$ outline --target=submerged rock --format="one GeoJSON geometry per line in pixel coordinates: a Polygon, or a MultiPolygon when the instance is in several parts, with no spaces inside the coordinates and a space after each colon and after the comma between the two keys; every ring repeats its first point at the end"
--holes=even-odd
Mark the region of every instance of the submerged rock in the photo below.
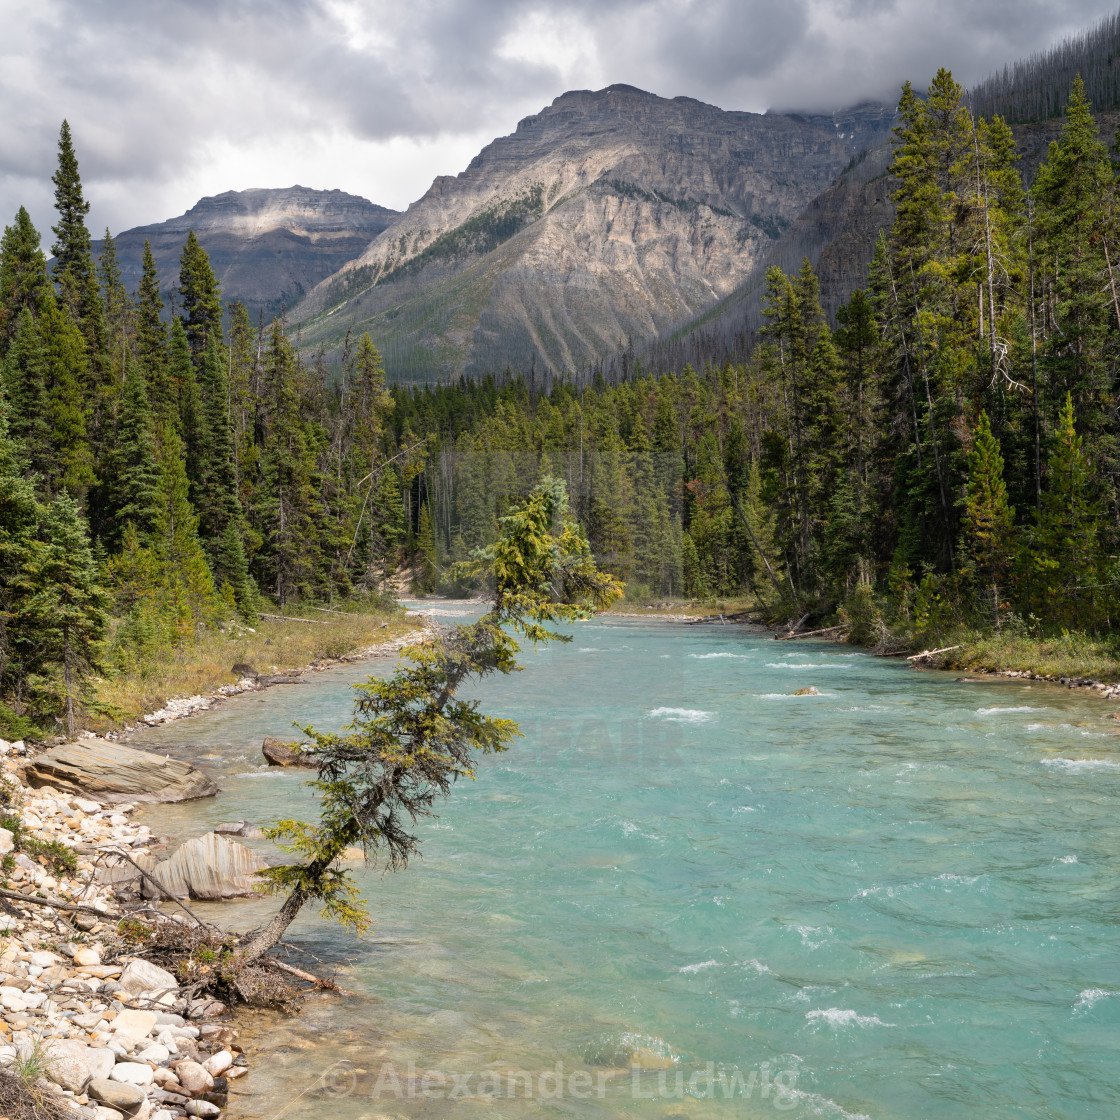
{"type": "Polygon", "coordinates": [[[214,828],[214,832],[226,836],[238,836],[245,839],[264,839],[264,833],[260,828],[247,821],[225,822],[218,825],[214,828]]]}
{"type": "Polygon", "coordinates": [[[207,775],[184,762],[97,739],[84,739],[57,747],[40,756],[26,770],[27,780],[32,787],[49,786],[68,793],[91,793],[104,804],[130,802],[172,802],[212,796],[220,791],[207,775]]]}
{"type": "Polygon", "coordinates": [[[267,737],[262,744],[262,752],[269,765],[314,769],[318,770],[318,763],[313,759],[301,753],[296,746],[272,737],[267,737]]]}
{"type": "Polygon", "coordinates": [[[795,696],[817,696],[821,695],[820,691],[814,686],[809,686],[795,691],[792,695],[795,696]]]}

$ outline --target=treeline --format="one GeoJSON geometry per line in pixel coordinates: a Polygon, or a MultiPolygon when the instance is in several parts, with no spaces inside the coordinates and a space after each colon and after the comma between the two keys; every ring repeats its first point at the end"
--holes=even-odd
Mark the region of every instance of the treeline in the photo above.
{"type": "Polygon", "coordinates": [[[648,596],[748,593],[825,617],[840,607],[861,635],[887,626],[920,634],[958,623],[1000,627],[1013,618],[1039,627],[1105,630],[1113,624],[1120,522],[1116,483],[1120,460],[1117,371],[1120,366],[1120,303],[1115,272],[1120,241],[1116,178],[1080,82],[1073,84],[1065,126],[1028,194],[1020,181],[1011,133],[1003,119],[975,119],[960,86],[943,70],[924,94],[904,86],[891,171],[898,183],[895,226],[881,237],[866,287],[854,293],[831,330],[820,307],[817,279],[807,261],[794,276],[770,270],[762,337],[748,361],[670,374],[536,392],[521,378],[398,394],[389,425],[431,437],[432,455],[418,480],[428,550],[436,568],[487,539],[502,502],[545,472],[565,478],[598,557],[648,596]]]}
{"type": "Polygon", "coordinates": [[[1065,110],[1073,80],[1080,77],[1087,97],[1099,111],[1120,107],[1120,14],[1112,14],[1082,33],[1068,38],[1050,50],[1038,52],[990,76],[975,87],[970,96],[971,107],[979,115],[989,118],[999,115],[1011,122],[1039,121],[1060,117],[1065,110]]]}
{"type": "Polygon", "coordinates": [[[54,185],[57,216],[50,268],[26,209],[21,208],[0,243],[0,735],[29,716],[59,715],[72,731],[90,674],[145,670],[212,627],[253,624],[263,594],[282,606],[298,599],[376,595],[399,561],[405,537],[401,476],[413,468],[409,451],[385,455],[384,420],[394,401],[386,391],[381,359],[367,336],[348,349],[341,378],[328,372],[323,361],[301,362],[280,322],[252,324],[240,303],[225,308],[207,255],[191,232],[181,254],[177,306],[165,308],[152,255],[146,244],[138,291],[125,292],[108,230],[98,261],[92,256],[85,201],[69,128],[63,123],[54,185]]]}

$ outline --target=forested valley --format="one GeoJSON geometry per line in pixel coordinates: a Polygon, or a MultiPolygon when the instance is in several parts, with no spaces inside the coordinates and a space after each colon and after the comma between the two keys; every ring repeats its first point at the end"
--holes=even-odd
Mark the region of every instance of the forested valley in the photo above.
{"type": "Polygon", "coordinates": [[[742,361],[662,372],[631,364],[620,378],[538,383],[530,371],[413,390],[388,384],[374,338],[350,338],[339,363],[303,350],[282,319],[252,322],[243,305],[225,303],[205,252],[192,233],[183,249],[176,297],[166,306],[150,251],[138,291],[124,291],[111,236],[95,261],[74,145],[65,122],[60,135],[51,262],[23,208],[0,241],[0,567],[0,734],[73,730],[98,705],[90,683],[187,655],[202,635],[251,629],[261,614],[312,604],[349,611],[403,591],[471,593],[462,562],[494,540],[499,516],[545,475],[564,479],[599,564],[626,582],[629,601],[747,599],[764,618],[843,626],[852,639],[900,650],[968,634],[1010,633],[1036,639],[1111,641],[1120,538],[1118,368],[1120,357],[1120,184],[1079,78],[1072,86],[1064,129],[1028,190],[1017,170],[1013,135],[1002,117],[974,118],[961,87],[943,70],[924,92],[903,86],[892,168],[897,219],[882,235],[867,281],[827,323],[809,262],[794,275],[769,272],[763,334],[742,361]]]}

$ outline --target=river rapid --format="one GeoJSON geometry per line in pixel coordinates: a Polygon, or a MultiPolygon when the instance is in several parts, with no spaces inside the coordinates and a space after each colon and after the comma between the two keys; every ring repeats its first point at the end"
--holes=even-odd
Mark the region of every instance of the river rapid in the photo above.
{"type": "MultiPolygon", "coordinates": [[[[1120,894],[1120,708],[1087,696],[1022,681],[966,684],[831,643],[785,643],[736,627],[606,618],[572,627],[573,642],[526,652],[524,672],[476,688],[487,710],[520,721],[525,736],[507,753],[482,760],[475,782],[460,783],[435,820],[420,823],[424,856],[402,873],[358,872],[377,926],[360,942],[310,914],[293,927],[291,940],[334,965],[354,997],[313,996],[299,1017],[246,1016],[252,1075],[233,1086],[231,1118],[553,1118],[868,1117],[875,1120],[1056,1119],[1120,1116],[1120,894]]],[[[354,682],[391,664],[346,665],[136,736],[134,744],[188,759],[214,773],[223,791],[216,799],[148,810],[147,823],[175,837],[196,835],[221,821],[312,815],[305,774],[265,768],[258,749],[265,735],[293,738],[292,721],[334,729],[348,720],[354,682]]],[[[208,910],[228,925],[250,928],[275,905],[255,900],[208,910]]],[[[439,603],[446,622],[472,618],[469,604],[439,603]]]]}

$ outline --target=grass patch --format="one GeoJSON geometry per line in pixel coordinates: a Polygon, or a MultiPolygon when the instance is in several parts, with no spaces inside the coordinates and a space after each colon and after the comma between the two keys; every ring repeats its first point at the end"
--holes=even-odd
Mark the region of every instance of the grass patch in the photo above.
{"type": "Polygon", "coordinates": [[[397,607],[346,604],[337,609],[345,613],[332,614],[296,606],[283,613],[293,621],[262,618],[252,633],[246,627],[204,632],[190,647],[93,683],[94,694],[88,707],[86,727],[94,731],[105,731],[163,707],[170,698],[211,693],[221,686],[235,683],[241,674],[233,671],[233,665],[248,665],[261,674],[298,670],[317,660],[339,658],[416,629],[418,623],[397,607]],[[314,619],[313,625],[296,619],[314,619]]]}
{"type": "Polygon", "coordinates": [[[1120,682],[1120,643],[1114,638],[1103,638],[1075,632],[1051,637],[1040,637],[1019,633],[982,634],[975,632],[964,632],[946,638],[943,645],[960,644],[962,648],[951,652],[939,659],[943,668],[957,670],[1009,670],[1032,673],[1043,676],[1086,678],[1108,683],[1120,682]]]}

